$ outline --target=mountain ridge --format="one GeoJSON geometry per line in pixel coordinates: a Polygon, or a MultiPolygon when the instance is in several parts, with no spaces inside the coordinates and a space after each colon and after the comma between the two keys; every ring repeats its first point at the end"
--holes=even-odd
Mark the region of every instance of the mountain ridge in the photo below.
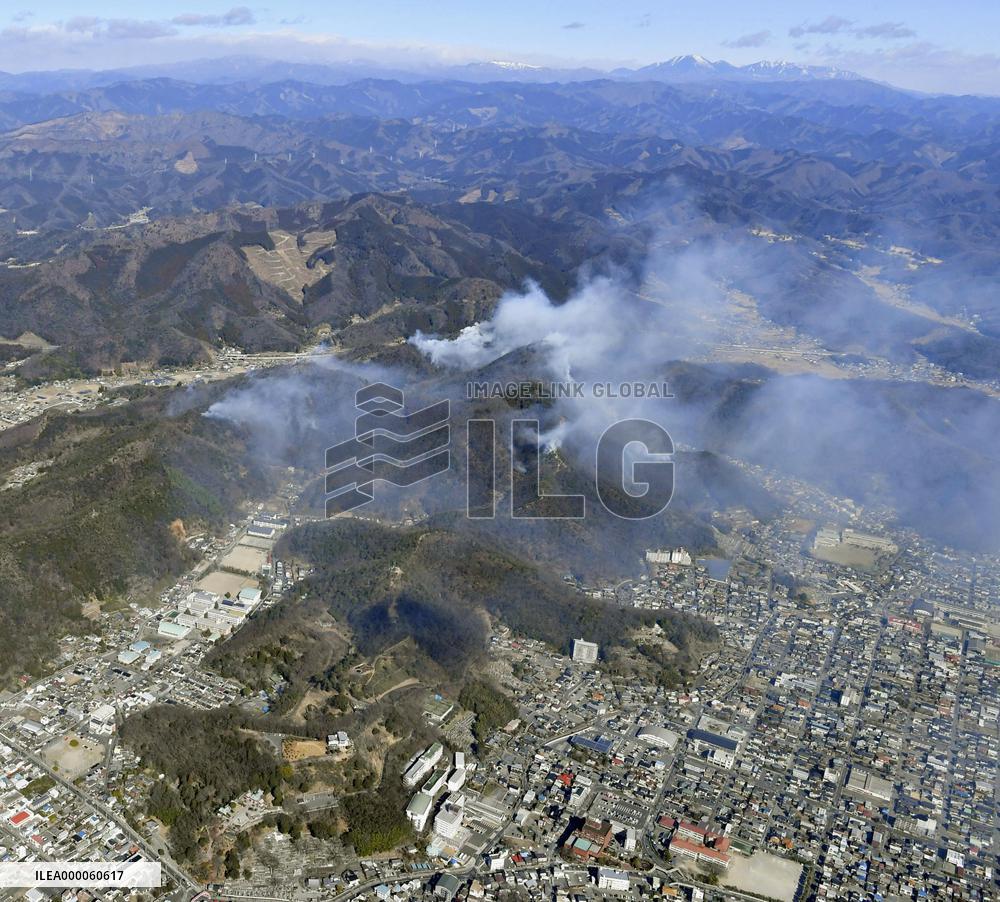
{"type": "Polygon", "coordinates": [[[163,76],[174,77],[180,72],[202,83],[226,84],[240,81],[261,84],[289,79],[306,80],[325,85],[343,84],[367,78],[389,78],[406,81],[465,80],[474,82],[499,80],[571,82],[605,78],[628,80],[675,80],[728,78],[769,81],[826,79],[871,80],[855,73],[833,67],[764,60],[740,66],[723,61],[711,61],[697,54],[686,54],[642,66],[605,69],[588,66],[552,66],[500,59],[474,61],[464,64],[397,67],[366,60],[352,60],[335,63],[298,63],[258,56],[241,55],[101,70],[42,70],[18,73],[0,72],[0,91],[45,92],[56,90],[77,90],[163,76]]]}

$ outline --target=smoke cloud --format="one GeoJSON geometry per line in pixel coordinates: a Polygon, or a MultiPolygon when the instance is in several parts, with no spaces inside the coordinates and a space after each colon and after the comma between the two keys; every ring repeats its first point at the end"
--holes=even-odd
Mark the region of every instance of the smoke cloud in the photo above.
{"type": "MultiPolygon", "coordinates": [[[[887,347],[906,365],[906,355],[898,351],[900,316],[926,330],[927,320],[881,302],[842,265],[835,267],[811,252],[809,243],[767,242],[734,228],[721,238],[684,242],[675,230],[654,237],[646,263],[636,271],[615,270],[585,275],[567,301],[556,304],[536,283],[502,296],[491,317],[452,336],[415,333],[408,341],[439,369],[432,376],[326,359],[277,373],[263,373],[212,405],[206,414],[236,423],[256,434],[266,459],[319,470],[323,448],[353,433],[353,394],[360,385],[381,379],[406,389],[408,406],[452,397],[454,438],[461,434],[468,382],[552,380],[583,383],[583,397],[562,397],[518,412],[541,421],[540,446],[545,453],[559,451],[585,474],[592,471],[597,440],[608,426],[624,418],[650,419],[669,431],[678,450],[706,450],[808,480],[860,504],[892,507],[901,521],[940,540],[960,546],[994,549],[1000,544],[1000,461],[994,437],[1000,433],[1000,402],[983,391],[954,389],[918,380],[891,380],[842,369],[833,378],[802,363],[782,372],[760,366],[718,363],[718,348],[736,340],[745,345],[776,343],[774,322],[814,336],[860,360],[887,347]],[[677,398],[595,395],[593,387],[666,382],[677,398]],[[752,315],[734,315],[734,301],[754,300],[752,315]]],[[[426,504],[448,505],[462,494],[436,487],[426,504]]],[[[942,279],[938,267],[910,276],[915,297],[923,279],[942,279]]],[[[678,469],[678,490],[696,477],[678,469]]],[[[740,498],[723,492],[725,503],[740,504],[740,498]]]]}
{"type": "Polygon", "coordinates": [[[543,346],[549,363],[549,374],[556,378],[572,379],[583,371],[592,371],[596,368],[616,368],[615,359],[631,341],[645,344],[648,339],[639,330],[633,307],[618,284],[609,277],[591,280],[576,294],[561,305],[554,304],[537,284],[530,283],[524,293],[509,293],[502,298],[491,320],[466,327],[453,339],[428,336],[419,331],[409,341],[435,364],[465,371],[477,369],[515,350],[537,344],[543,346]]]}

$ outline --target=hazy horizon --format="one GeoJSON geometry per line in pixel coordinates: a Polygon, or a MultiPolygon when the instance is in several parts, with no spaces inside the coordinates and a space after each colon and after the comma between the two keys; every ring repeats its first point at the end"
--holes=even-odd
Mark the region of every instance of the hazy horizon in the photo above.
{"type": "Polygon", "coordinates": [[[811,0],[792,9],[770,2],[750,8],[726,0],[708,10],[666,10],[649,3],[627,0],[611,9],[595,3],[558,3],[544,9],[516,0],[500,10],[470,9],[449,0],[429,11],[394,2],[349,9],[300,0],[278,10],[221,3],[202,4],[197,10],[174,0],[155,5],[105,2],[97,15],[60,0],[43,11],[14,10],[0,21],[0,70],[15,73],[72,69],[103,70],[186,63],[232,56],[256,56],[284,62],[334,65],[360,61],[405,71],[501,60],[559,69],[588,67],[603,71],[640,67],[690,53],[740,66],[764,60],[837,68],[902,88],[931,93],[1000,94],[1000,59],[991,40],[1000,27],[1000,9],[977,0],[959,0],[946,20],[929,10],[892,0],[873,8],[851,0],[833,6],[811,0]]]}

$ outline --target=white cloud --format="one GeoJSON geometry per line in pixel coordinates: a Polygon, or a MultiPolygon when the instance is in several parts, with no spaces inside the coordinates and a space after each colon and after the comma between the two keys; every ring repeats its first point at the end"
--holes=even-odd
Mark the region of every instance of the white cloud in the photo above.
{"type": "Polygon", "coordinates": [[[186,13],[175,16],[171,21],[174,25],[188,27],[196,26],[209,27],[227,27],[252,25],[256,23],[256,18],[253,12],[247,6],[234,7],[227,12],[221,15],[194,13],[186,13]]]}
{"type": "Polygon", "coordinates": [[[793,37],[801,37],[808,34],[819,34],[830,35],[850,31],[854,23],[850,20],[839,16],[831,15],[819,22],[813,23],[803,23],[790,29],[788,34],[793,37]]]}
{"type": "Polygon", "coordinates": [[[102,30],[104,36],[112,40],[148,40],[172,36],[177,33],[176,29],[162,22],[147,20],[123,19],[113,19],[105,21],[98,28],[102,30]]]}
{"type": "Polygon", "coordinates": [[[841,34],[863,39],[874,38],[895,40],[914,37],[916,33],[903,22],[888,21],[866,26],[860,25],[854,21],[840,16],[831,15],[818,22],[810,23],[802,23],[789,29],[789,36],[797,38],[812,35],[830,35],[841,34]]]}
{"type": "Polygon", "coordinates": [[[884,22],[874,25],[855,29],[853,33],[859,37],[863,37],[893,39],[901,39],[915,36],[915,32],[903,23],[899,22],[884,22]]]}
{"type": "Polygon", "coordinates": [[[112,20],[80,15],[64,22],[10,25],[0,30],[0,58],[6,71],[28,71],[40,69],[39,59],[44,59],[44,68],[53,69],[64,67],[101,69],[134,65],[162,64],[239,54],[312,63],[332,63],[362,60],[383,61],[394,66],[419,68],[506,57],[502,49],[451,45],[413,45],[367,42],[328,33],[306,32],[290,27],[259,31],[217,27],[201,29],[174,25],[168,21],[112,20]]]}
{"type": "Polygon", "coordinates": [[[78,16],[66,21],[64,25],[65,30],[70,32],[91,33],[97,28],[101,21],[100,18],[93,16],[78,16]]]}
{"type": "Polygon", "coordinates": [[[732,48],[755,48],[763,46],[769,42],[772,36],[771,32],[767,30],[763,30],[754,33],[746,34],[733,40],[724,42],[724,46],[732,48]]]}
{"type": "Polygon", "coordinates": [[[873,50],[849,49],[828,44],[816,51],[817,61],[856,71],[872,78],[885,81],[895,85],[925,92],[959,94],[965,93],[1000,94],[1000,55],[993,53],[974,54],[942,47],[929,42],[912,42],[907,44],[873,50]]]}

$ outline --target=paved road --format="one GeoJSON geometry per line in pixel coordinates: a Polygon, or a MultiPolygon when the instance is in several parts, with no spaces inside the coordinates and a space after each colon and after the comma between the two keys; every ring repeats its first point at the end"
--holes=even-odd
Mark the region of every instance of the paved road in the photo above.
{"type": "Polygon", "coordinates": [[[168,855],[152,848],[148,840],[135,831],[126,821],[75,785],[65,780],[60,774],[49,767],[45,761],[5,734],[0,733],[0,740],[40,768],[60,785],[118,825],[139,847],[151,860],[160,862],[163,870],[179,885],[194,888],[198,886],[168,855]]]}

